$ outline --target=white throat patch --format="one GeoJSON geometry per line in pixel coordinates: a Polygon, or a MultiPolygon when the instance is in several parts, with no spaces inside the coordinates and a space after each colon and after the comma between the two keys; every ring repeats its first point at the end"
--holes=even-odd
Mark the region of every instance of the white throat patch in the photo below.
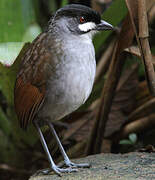
{"type": "Polygon", "coordinates": [[[86,22],[88,23],[81,24],[78,26],[80,30],[86,32],[95,28],[96,26],[97,25],[93,22],[86,22]]]}

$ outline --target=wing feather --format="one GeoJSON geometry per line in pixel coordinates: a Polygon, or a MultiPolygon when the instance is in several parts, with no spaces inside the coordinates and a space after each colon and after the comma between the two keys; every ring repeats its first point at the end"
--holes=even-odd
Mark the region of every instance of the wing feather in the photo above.
{"type": "Polygon", "coordinates": [[[39,110],[44,101],[45,97],[45,88],[47,79],[52,75],[52,72],[50,64],[52,60],[52,55],[53,43],[52,36],[47,33],[42,33],[36,38],[30,46],[30,47],[25,53],[21,60],[21,63],[19,71],[17,75],[14,92],[14,98],[15,110],[16,112],[22,128],[27,128],[28,124],[34,119],[36,114],[39,110]],[[47,42],[48,39],[48,44],[47,42]]]}
{"type": "Polygon", "coordinates": [[[15,89],[15,109],[18,117],[20,121],[20,124],[22,128],[27,128],[27,126],[34,118],[39,109],[39,108],[42,103],[44,99],[44,92],[40,92],[39,88],[33,85],[28,83],[24,83],[21,78],[18,78],[16,82],[15,89]]]}

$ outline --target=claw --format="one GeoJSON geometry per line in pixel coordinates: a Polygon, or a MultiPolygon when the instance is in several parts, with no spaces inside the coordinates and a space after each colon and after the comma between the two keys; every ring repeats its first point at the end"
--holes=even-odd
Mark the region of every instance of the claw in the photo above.
{"type": "Polygon", "coordinates": [[[64,162],[64,165],[68,166],[66,167],[75,168],[89,168],[91,165],[89,163],[85,163],[77,164],[70,161],[66,161],[68,162],[64,162]]]}
{"type": "Polygon", "coordinates": [[[71,163],[67,164],[69,167],[74,167],[85,168],[89,168],[90,166],[90,164],[86,163],[77,164],[75,163],[70,162],[71,163]]]}
{"type": "Polygon", "coordinates": [[[57,175],[62,176],[61,173],[67,173],[76,172],[79,170],[77,169],[73,169],[69,167],[70,168],[60,168],[56,166],[57,167],[54,167],[52,168],[56,174],[59,174],[57,175]]]}
{"type": "Polygon", "coordinates": [[[40,174],[47,175],[52,171],[54,171],[57,175],[62,176],[61,172],[62,173],[67,173],[76,172],[79,170],[77,169],[73,169],[72,167],[66,168],[62,168],[55,166],[53,167],[50,168],[52,169],[43,169],[36,172],[33,176],[34,177],[40,175],[40,174]]]}
{"type": "Polygon", "coordinates": [[[57,168],[58,171],[64,173],[65,172],[69,173],[72,172],[77,172],[78,170],[79,169],[74,169],[70,167],[68,168],[57,168]]]}

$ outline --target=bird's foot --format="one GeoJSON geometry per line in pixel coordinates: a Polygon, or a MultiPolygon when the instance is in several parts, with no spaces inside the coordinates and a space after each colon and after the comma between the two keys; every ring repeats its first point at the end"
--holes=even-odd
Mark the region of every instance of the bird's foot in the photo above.
{"type": "Polygon", "coordinates": [[[60,168],[56,166],[57,167],[52,168],[54,172],[60,176],[61,176],[61,173],[66,173],[77,172],[78,170],[79,169],[75,169],[71,167],[67,168],[60,168]]]}
{"type": "Polygon", "coordinates": [[[47,175],[51,172],[54,171],[57,175],[62,176],[61,173],[67,173],[76,172],[79,170],[72,167],[65,168],[61,168],[56,166],[53,167],[50,168],[37,171],[33,176],[37,176],[41,174],[43,175],[47,175]]]}
{"type": "Polygon", "coordinates": [[[77,164],[70,161],[66,161],[68,162],[64,162],[64,165],[71,168],[89,168],[91,165],[88,163],[83,163],[77,164]]]}

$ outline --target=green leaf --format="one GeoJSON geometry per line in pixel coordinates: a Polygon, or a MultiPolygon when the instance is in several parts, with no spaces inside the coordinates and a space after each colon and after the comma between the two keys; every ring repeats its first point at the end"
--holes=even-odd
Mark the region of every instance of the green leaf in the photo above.
{"type": "Polygon", "coordinates": [[[12,65],[18,55],[20,51],[24,45],[24,42],[10,42],[6,43],[0,43],[0,62],[5,65],[8,66],[12,65]]]}
{"type": "Polygon", "coordinates": [[[131,133],[130,135],[129,133],[129,139],[134,145],[136,143],[137,139],[137,135],[135,133],[131,133]]]}
{"type": "Polygon", "coordinates": [[[4,134],[9,135],[11,131],[11,128],[10,123],[6,115],[6,113],[5,115],[1,108],[0,106],[0,128],[3,132],[4,134]]]}
{"type": "Polygon", "coordinates": [[[16,73],[12,68],[8,67],[8,68],[3,66],[3,65],[0,64],[0,92],[1,90],[3,94],[7,100],[8,105],[9,104],[12,104],[13,106],[13,89],[15,81],[16,73]]]}
{"type": "Polygon", "coordinates": [[[34,3],[30,0],[1,0],[0,3],[0,26],[0,42],[12,42],[21,41],[25,30],[29,25],[35,21],[35,14],[34,12],[32,3],[34,3]]]}
{"type": "Polygon", "coordinates": [[[133,143],[129,140],[121,140],[119,143],[119,144],[124,145],[131,145],[133,143]]]}
{"type": "MultiPolygon", "coordinates": [[[[1,90],[6,99],[8,104],[11,105],[13,105],[13,99],[14,85],[16,77],[17,70],[22,56],[23,54],[30,44],[31,43],[26,43],[22,49],[16,60],[12,66],[8,67],[5,66],[0,63],[0,92],[1,90]]],[[[12,59],[12,56],[11,57],[12,59]]]]}
{"type": "Polygon", "coordinates": [[[63,7],[68,4],[68,0],[62,0],[61,7],[63,7]]]}

